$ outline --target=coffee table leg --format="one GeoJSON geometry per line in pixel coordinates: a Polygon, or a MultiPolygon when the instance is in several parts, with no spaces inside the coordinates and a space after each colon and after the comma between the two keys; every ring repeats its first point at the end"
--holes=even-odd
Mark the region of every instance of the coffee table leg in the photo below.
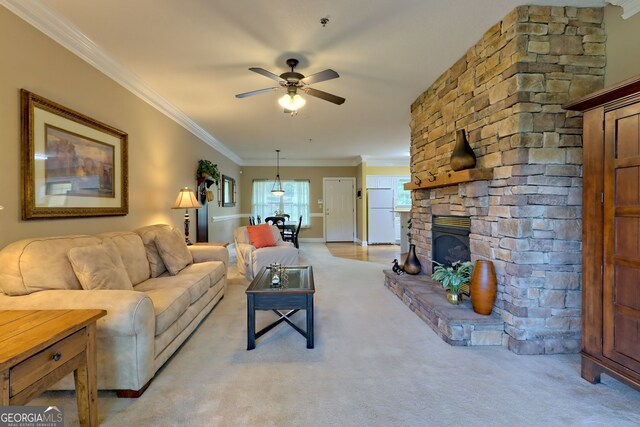
{"type": "Polygon", "coordinates": [[[78,413],[80,425],[84,427],[91,427],[98,426],[97,405],[97,387],[96,356],[95,345],[96,347],[96,324],[92,323],[86,327],[87,333],[87,347],[84,353],[84,359],[82,363],[74,372],[74,376],[78,413]]]}
{"type": "Polygon", "coordinates": [[[314,349],[314,317],[313,298],[313,294],[307,294],[306,311],[306,318],[307,340],[307,349],[314,349]]]}
{"type": "Polygon", "coordinates": [[[251,350],[255,348],[255,304],[254,295],[247,295],[247,350],[251,350]]]}

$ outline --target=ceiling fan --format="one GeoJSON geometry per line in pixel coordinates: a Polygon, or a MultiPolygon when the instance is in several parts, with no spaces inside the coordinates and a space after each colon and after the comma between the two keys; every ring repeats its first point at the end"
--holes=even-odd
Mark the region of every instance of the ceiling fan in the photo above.
{"type": "MultiPolygon", "coordinates": [[[[299,90],[311,96],[315,97],[340,105],[345,102],[345,98],[340,97],[332,94],[309,87],[309,85],[339,77],[339,74],[333,70],[329,69],[316,73],[306,77],[302,74],[294,71],[299,62],[297,59],[291,58],[285,61],[292,71],[285,72],[278,76],[262,68],[256,67],[249,68],[249,70],[255,72],[278,82],[280,86],[286,89],[288,93],[278,100],[280,105],[284,107],[286,112],[292,112],[303,106],[306,101],[296,92],[299,90]]],[[[279,88],[277,87],[272,87],[238,94],[237,93],[236,98],[242,98],[268,92],[279,88]]]]}

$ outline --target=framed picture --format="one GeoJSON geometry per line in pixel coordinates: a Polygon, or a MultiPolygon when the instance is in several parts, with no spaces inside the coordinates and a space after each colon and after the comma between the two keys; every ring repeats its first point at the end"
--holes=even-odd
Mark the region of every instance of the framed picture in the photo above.
{"type": "Polygon", "coordinates": [[[22,220],[49,218],[59,218],[122,215],[128,214],[128,191],[127,134],[119,130],[23,89],[21,93],[22,107],[22,220]]]}

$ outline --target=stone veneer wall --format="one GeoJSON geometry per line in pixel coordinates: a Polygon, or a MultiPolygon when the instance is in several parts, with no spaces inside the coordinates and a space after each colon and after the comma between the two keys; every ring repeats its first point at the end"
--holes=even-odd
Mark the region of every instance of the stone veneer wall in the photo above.
{"type": "Polygon", "coordinates": [[[411,173],[430,171],[438,174],[450,171],[449,160],[457,129],[466,129],[469,141],[478,158],[477,168],[494,168],[494,179],[413,192],[413,238],[424,271],[431,272],[431,215],[462,215],[471,217],[470,243],[473,260],[484,258],[495,262],[499,286],[495,310],[504,318],[508,349],[520,354],[579,352],[581,324],[581,208],[582,115],[562,110],[561,104],[603,87],[605,59],[605,34],[603,28],[603,8],[522,6],[515,9],[486,33],[461,59],[434,82],[412,105],[411,173]]]}

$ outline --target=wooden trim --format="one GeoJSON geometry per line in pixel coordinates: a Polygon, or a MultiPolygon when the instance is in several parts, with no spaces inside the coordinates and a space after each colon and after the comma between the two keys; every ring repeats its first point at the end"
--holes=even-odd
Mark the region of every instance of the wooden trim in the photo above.
{"type": "Polygon", "coordinates": [[[126,389],[121,389],[115,390],[116,392],[116,396],[119,398],[139,398],[146,390],[150,385],[153,378],[152,378],[142,387],[138,390],[126,389]]]}
{"type": "Polygon", "coordinates": [[[640,156],[633,156],[631,157],[619,158],[614,160],[614,168],[616,169],[620,168],[635,167],[640,166],[640,156]]]}
{"type": "Polygon", "coordinates": [[[567,110],[584,111],[592,109],[607,103],[614,102],[618,103],[622,101],[621,99],[636,94],[640,92],[640,76],[636,76],[612,86],[590,94],[576,100],[563,104],[562,107],[567,110]]]}
{"type": "Polygon", "coordinates": [[[615,265],[619,265],[622,266],[636,269],[640,269],[640,260],[639,260],[635,258],[631,258],[618,256],[614,256],[611,262],[615,262],[615,265]]]}
{"type": "Polygon", "coordinates": [[[412,182],[404,184],[404,189],[407,190],[428,189],[448,186],[466,182],[485,180],[489,180],[493,179],[493,168],[486,168],[484,169],[469,169],[455,172],[453,171],[443,174],[433,175],[428,172],[420,172],[416,174],[412,174],[412,182]]]}
{"type": "Polygon", "coordinates": [[[583,273],[582,308],[582,350],[588,354],[597,355],[602,355],[602,297],[603,237],[603,207],[601,201],[601,197],[603,193],[604,143],[604,133],[602,125],[604,121],[604,108],[597,108],[584,113],[583,156],[583,206],[590,207],[583,210],[583,242],[582,263],[583,273]]]}
{"type": "Polygon", "coordinates": [[[618,217],[636,217],[640,216],[640,207],[636,206],[621,206],[623,207],[619,207],[615,208],[615,216],[618,217]]]}

